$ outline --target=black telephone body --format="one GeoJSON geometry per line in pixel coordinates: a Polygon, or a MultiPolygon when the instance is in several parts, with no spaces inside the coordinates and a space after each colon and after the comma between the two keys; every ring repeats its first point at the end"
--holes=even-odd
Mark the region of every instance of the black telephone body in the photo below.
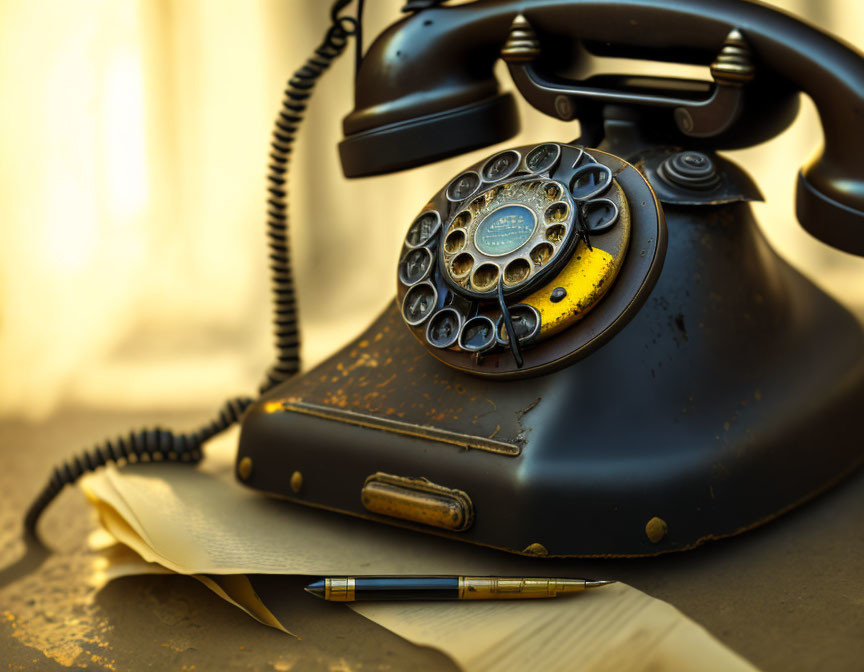
{"type": "Polygon", "coordinates": [[[684,549],[760,525],[824,490],[862,463],[860,416],[864,403],[864,333],[852,315],[777,255],[761,234],[748,204],[762,197],[746,171],[715,152],[760,144],[792,124],[802,91],[816,102],[824,132],[824,146],[797,175],[797,218],[811,234],[834,247],[864,256],[864,56],[792,17],[760,4],[738,0],[536,0],[483,0],[459,5],[421,2],[371,44],[356,75],[355,109],[345,118],[340,154],[346,177],[359,177],[402,170],[506,140],[518,131],[515,104],[492,74],[496,60],[505,60],[516,89],[535,109],[557,118],[579,120],[583,135],[572,143],[546,139],[497,152],[459,173],[421,206],[407,230],[396,272],[397,298],[367,330],[321,365],[274,388],[246,411],[237,459],[237,478],[251,488],[301,503],[515,552],[541,556],[639,556],[684,549]],[[595,55],[708,65],[712,81],[589,73],[595,55]]]}

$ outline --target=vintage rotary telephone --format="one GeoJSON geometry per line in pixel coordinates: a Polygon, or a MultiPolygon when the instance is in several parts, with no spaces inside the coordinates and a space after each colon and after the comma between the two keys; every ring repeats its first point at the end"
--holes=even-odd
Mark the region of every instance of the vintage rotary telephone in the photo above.
{"type": "MultiPolygon", "coordinates": [[[[195,461],[202,442],[243,414],[236,476],[248,487],[301,503],[516,552],[554,556],[629,556],[686,549],[763,523],[831,486],[864,459],[857,420],[864,405],[864,332],[851,315],[775,254],[759,232],[748,202],[762,198],[750,176],[715,151],[756,145],[778,135],[795,119],[801,91],[813,97],[822,119],[824,146],[798,174],[797,217],[810,234],[838,248],[864,256],[864,252],[864,57],[823,33],[764,5],[736,0],[480,0],[452,6],[432,0],[411,0],[404,17],[381,34],[358,61],[354,110],[345,118],[340,153],[346,176],[358,177],[402,170],[506,140],[518,131],[513,95],[501,92],[492,67],[503,58],[517,91],[543,114],[580,121],[582,136],[573,142],[545,139],[500,151],[466,168],[420,206],[407,231],[395,271],[397,299],[365,332],[314,370],[296,376],[296,320],[287,251],[285,188],[290,147],[314,82],[360,24],[338,14],[348,2],[336,2],[329,37],[291,81],[273,139],[270,228],[280,356],[259,401],[235,400],[214,424],[190,436],[146,431],[102,448],[101,460],[174,455],[195,461]],[[711,81],[592,73],[595,56],[613,56],[710,66],[711,81]]],[[[30,514],[30,527],[58,488],[92,466],[80,462],[60,470],[30,514]]]]}

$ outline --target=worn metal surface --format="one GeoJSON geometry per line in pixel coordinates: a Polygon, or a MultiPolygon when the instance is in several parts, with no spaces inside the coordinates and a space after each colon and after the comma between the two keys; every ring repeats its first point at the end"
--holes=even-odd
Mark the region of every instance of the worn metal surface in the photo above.
{"type": "MultiPolygon", "coordinates": [[[[474,543],[519,552],[536,542],[552,556],[635,556],[684,550],[767,523],[825,489],[862,463],[858,419],[864,398],[864,333],[855,318],[779,257],[761,235],[748,203],[666,207],[669,247],[662,273],[646,303],[625,327],[591,355],[560,371],[519,381],[482,379],[441,364],[416,341],[393,304],[364,333],[315,369],[272,390],[270,398],[252,406],[244,419],[239,454],[262,466],[244,485],[315,506],[404,525],[411,523],[370,513],[361,504],[359,493],[367,476],[376,472],[421,477],[468,494],[477,510],[472,528],[459,532],[434,531],[474,543]],[[357,426],[291,410],[300,403],[402,422],[428,434],[432,430],[482,437],[520,446],[519,456],[508,456],[390,431],[385,427],[357,426]],[[287,475],[298,469],[304,473],[304,492],[298,497],[287,488],[287,475]],[[667,522],[668,534],[652,539],[645,526],[655,516],[667,522]],[[561,519],[579,521],[578,527],[561,526],[561,519]]],[[[626,266],[613,289],[573,330],[587,330],[624,285],[626,266]]],[[[544,348],[565,347],[565,333],[524,351],[527,359],[544,348]]]]}
{"type": "Polygon", "coordinates": [[[474,514],[472,502],[466,493],[441,486],[422,478],[402,477],[379,472],[366,479],[361,494],[361,500],[365,508],[371,512],[456,531],[461,531],[471,526],[474,514]]]}
{"type": "MultiPolygon", "coordinates": [[[[43,531],[57,551],[40,565],[15,562],[25,549],[18,539],[20,520],[27,501],[43,482],[47,466],[73,449],[105,434],[156,421],[192,427],[209,414],[210,409],[199,413],[132,415],[65,412],[41,424],[7,423],[0,425],[0,656],[4,670],[56,671],[85,668],[96,670],[303,670],[337,672],[456,669],[442,654],[409,644],[344,607],[312,598],[299,599],[307,578],[253,577],[255,587],[275,597],[270,607],[303,638],[299,641],[260,625],[194,581],[185,577],[153,576],[117,580],[98,592],[90,583],[94,568],[81,540],[94,525],[79,492],[66,492],[44,518],[43,531]]],[[[538,561],[545,571],[621,579],[676,606],[767,672],[792,672],[825,669],[840,672],[858,670],[864,655],[864,541],[859,525],[864,516],[864,474],[859,474],[804,508],[755,533],[722,542],[685,554],[652,559],[578,562],[538,561]]],[[[502,554],[478,549],[496,563],[502,554]]]]}

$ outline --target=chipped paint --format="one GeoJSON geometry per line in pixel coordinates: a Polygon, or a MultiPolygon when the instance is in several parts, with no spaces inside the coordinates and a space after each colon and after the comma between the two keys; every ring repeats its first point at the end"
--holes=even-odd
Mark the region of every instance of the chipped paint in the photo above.
{"type": "Polygon", "coordinates": [[[524,416],[537,407],[541,401],[541,397],[538,397],[527,406],[516,413],[519,430],[516,441],[523,448],[527,440],[527,438],[532,428],[524,426],[523,422],[524,416]]]}

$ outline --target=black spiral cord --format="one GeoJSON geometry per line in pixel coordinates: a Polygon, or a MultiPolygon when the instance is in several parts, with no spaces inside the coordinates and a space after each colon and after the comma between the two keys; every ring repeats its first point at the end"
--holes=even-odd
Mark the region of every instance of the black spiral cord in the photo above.
{"type": "MultiPolygon", "coordinates": [[[[268,181],[268,214],[267,229],[271,275],[274,298],[274,333],[277,358],[268,371],[259,391],[263,393],[296,374],[299,369],[299,341],[297,311],[292,271],[290,263],[288,206],[287,200],[288,178],[292,148],[310,96],[319,78],[345,49],[348,37],[357,34],[362,3],[358,4],[358,19],[338,15],[352,0],[336,0],[331,9],[331,24],[322,43],[300,69],[296,71],[288,82],[276,121],[272,137],[268,181]]],[[[360,53],[358,45],[358,62],[360,53]]]]}
{"type": "Polygon", "coordinates": [[[247,397],[238,397],[225,403],[216,418],[195,432],[178,434],[159,428],[139,430],[99,444],[55,468],[48,482],[27,511],[24,524],[26,534],[35,536],[37,523],[42,513],[66,485],[74,483],[83,475],[109,463],[164,462],[176,462],[195,464],[202,459],[202,444],[236,422],[253,400],[247,397]]]}
{"type": "MultiPolygon", "coordinates": [[[[339,13],[353,0],[337,0],[332,4],[330,15],[332,22],[321,45],[289,81],[275,125],[271,147],[268,181],[268,237],[270,265],[274,296],[274,326],[277,357],[260,388],[261,394],[296,374],[300,368],[297,311],[290,260],[287,194],[289,162],[293,142],[315,84],[336,57],[342,54],[349,38],[359,33],[363,1],[358,0],[357,17],[340,17],[339,13]]],[[[159,428],[139,430],[99,444],[55,468],[48,482],[27,511],[24,522],[25,537],[37,540],[36,528],[41,515],[66,485],[73,484],[83,475],[110,463],[173,462],[195,465],[203,458],[203,444],[238,421],[254,400],[249,397],[237,397],[226,402],[215,418],[198,430],[188,433],[175,433],[159,428]]],[[[358,67],[362,46],[358,44],[358,67]]]]}

